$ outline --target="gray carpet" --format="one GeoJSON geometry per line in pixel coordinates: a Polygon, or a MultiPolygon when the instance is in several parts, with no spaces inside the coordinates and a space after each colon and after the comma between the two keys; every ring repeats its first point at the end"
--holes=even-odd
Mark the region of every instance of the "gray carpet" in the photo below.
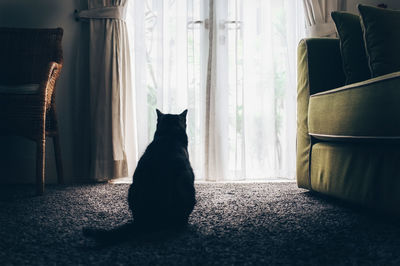
{"type": "Polygon", "coordinates": [[[34,197],[32,187],[18,186],[1,186],[0,193],[0,265],[202,265],[358,265],[400,265],[400,227],[397,220],[349,207],[339,202],[326,199],[297,188],[295,183],[260,183],[258,184],[196,184],[198,202],[191,217],[188,230],[180,235],[168,240],[153,242],[132,241],[106,248],[96,248],[95,243],[82,235],[81,229],[86,226],[95,226],[109,228],[128,221],[130,216],[126,201],[128,185],[124,184],[118,185],[105,184],[72,186],[49,186],[44,197],[34,197]]]}

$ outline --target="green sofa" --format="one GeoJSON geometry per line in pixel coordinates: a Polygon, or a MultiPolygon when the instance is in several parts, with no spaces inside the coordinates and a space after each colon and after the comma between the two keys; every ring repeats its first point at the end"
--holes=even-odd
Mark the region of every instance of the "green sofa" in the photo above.
{"type": "Polygon", "coordinates": [[[331,38],[311,38],[302,40],[298,47],[297,140],[297,182],[299,187],[307,189],[377,209],[396,213],[400,213],[400,71],[364,81],[344,86],[345,82],[341,57],[339,40],[331,38]]]}

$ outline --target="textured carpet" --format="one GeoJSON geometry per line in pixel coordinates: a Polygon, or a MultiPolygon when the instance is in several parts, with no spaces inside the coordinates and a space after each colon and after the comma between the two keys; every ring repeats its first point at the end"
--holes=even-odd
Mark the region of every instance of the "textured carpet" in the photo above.
{"type": "Polygon", "coordinates": [[[278,264],[315,265],[400,265],[400,227],[396,219],[391,219],[355,209],[338,202],[326,199],[297,188],[295,183],[258,183],[254,184],[196,184],[198,202],[190,219],[190,224],[187,231],[171,239],[155,242],[143,242],[133,241],[102,249],[93,248],[94,242],[82,236],[81,229],[86,226],[94,226],[109,228],[128,221],[130,216],[126,200],[128,185],[124,184],[114,185],[109,184],[70,186],[49,186],[44,196],[38,197],[33,195],[32,187],[16,186],[1,186],[0,193],[0,265],[171,265],[274,265],[278,264]]]}

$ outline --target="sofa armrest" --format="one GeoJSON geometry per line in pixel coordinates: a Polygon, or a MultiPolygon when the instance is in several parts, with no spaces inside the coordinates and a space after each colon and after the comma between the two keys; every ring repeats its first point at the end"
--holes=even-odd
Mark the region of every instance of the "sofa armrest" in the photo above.
{"type": "Polygon", "coordinates": [[[299,187],[311,189],[311,185],[309,175],[309,165],[311,146],[311,139],[308,133],[308,115],[309,97],[313,94],[343,86],[345,82],[345,75],[343,73],[339,39],[327,38],[312,38],[301,40],[298,46],[298,71],[297,104],[297,140],[296,169],[297,183],[299,187]]]}

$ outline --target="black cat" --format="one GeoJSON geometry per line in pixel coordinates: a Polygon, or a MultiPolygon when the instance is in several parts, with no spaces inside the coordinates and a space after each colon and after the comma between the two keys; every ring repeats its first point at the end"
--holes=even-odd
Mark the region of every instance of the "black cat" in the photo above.
{"type": "Polygon", "coordinates": [[[196,204],[194,182],[194,174],[189,161],[189,157],[187,148],[188,144],[188,138],[186,132],[186,120],[187,110],[178,115],[168,114],[163,114],[157,108],[157,128],[154,136],[154,140],[149,144],[139,161],[133,176],[133,182],[129,189],[128,200],[130,210],[133,218],[132,222],[114,229],[108,230],[84,229],[85,235],[92,237],[101,242],[112,242],[132,239],[150,234],[165,233],[173,233],[181,230],[187,225],[189,216],[196,204]]]}

